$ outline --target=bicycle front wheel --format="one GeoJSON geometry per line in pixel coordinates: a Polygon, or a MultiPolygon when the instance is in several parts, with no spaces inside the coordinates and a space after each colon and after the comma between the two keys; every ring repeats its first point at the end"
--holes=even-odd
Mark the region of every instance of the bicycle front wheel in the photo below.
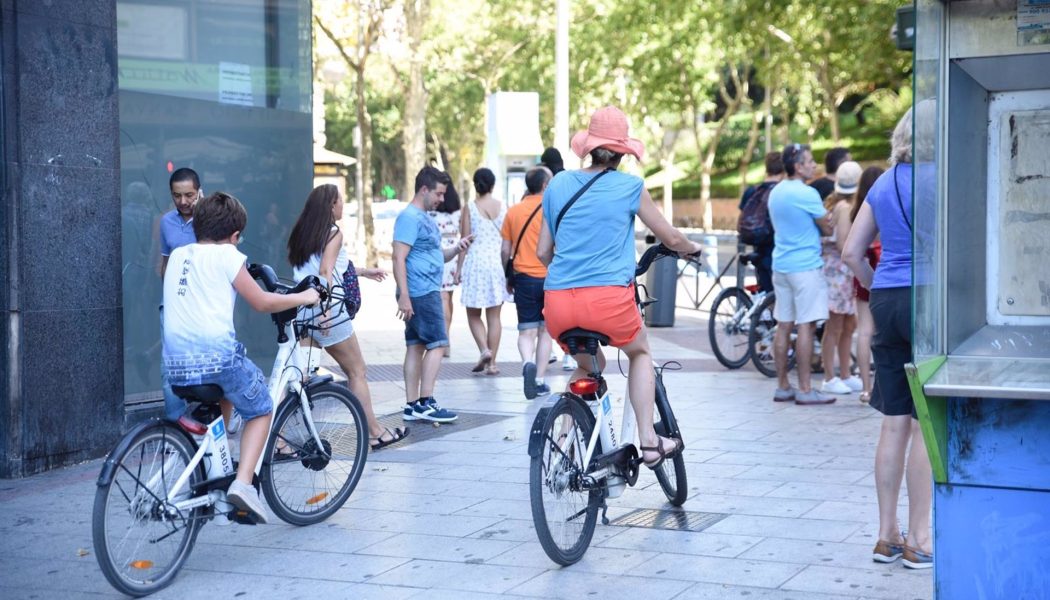
{"type": "Polygon", "coordinates": [[[367,456],[367,430],[364,412],[358,400],[343,386],[330,382],[308,391],[309,417],[298,398],[289,397],[278,409],[268,442],[261,480],[262,489],[271,509],[281,519],[290,524],[305,525],[317,523],[329,517],[345,503],[361,478],[367,456]],[[308,418],[312,423],[320,439],[320,447],[309,428],[308,418]]]}
{"type": "MultiPolygon", "coordinates": [[[[684,456],[680,451],[673,457],[665,460],[655,471],[656,477],[670,504],[674,506],[681,506],[686,501],[688,494],[688,487],[684,456]]],[[[660,419],[654,425],[657,434],[661,436],[676,439],[681,439],[681,434],[671,407],[662,378],[658,377],[656,385],[656,416],[660,419]]]]}
{"type": "Polygon", "coordinates": [[[202,522],[204,508],[182,511],[174,508],[174,502],[190,498],[192,485],[205,480],[203,466],[199,465],[191,472],[189,480],[179,495],[169,501],[168,497],[172,487],[188,466],[195,451],[193,444],[182,431],[167,422],[159,422],[131,434],[133,438],[126,446],[123,442],[117,446],[118,455],[107,458],[116,466],[112,479],[97,488],[92,519],[93,546],[100,568],[111,585],[122,593],[133,596],[143,596],[154,593],[170,584],[188,557],[202,522]]]}
{"type": "Polygon", "coordinates": [[[530,495],[533,520],[540,543],[548,557],[557,564],[567,566],[580,560],[588,548],[596,526],[597,512],[602,496],[600,488],[584,489],[583,484],[585,468],[584,456],[594,425],[594,415],[580,402],[564,394],[548,412],[543,426],[543,441],[538,455],[531,458],[530,471],[530,495]]]}
{"type": "Polygon", "coordinates": [[[714,355],[723,366],[730,369],[737,369],[745,365],[750,357],[750,347],[748,341],[748,330],[751,322],[745,317],[752,304],[752,300],[745,290],[738,287],[730,287],[722,291],[713,303],[709,318],[709,340],[714,355]]]}

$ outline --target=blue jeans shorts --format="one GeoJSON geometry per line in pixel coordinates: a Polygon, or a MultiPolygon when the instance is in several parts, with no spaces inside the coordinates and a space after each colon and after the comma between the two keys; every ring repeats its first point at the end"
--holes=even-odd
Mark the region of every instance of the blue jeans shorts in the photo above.
{"type": "Polygon", "coordinates": [[[534,277],[520,273],[514,273],[514,300],[516,308],[518,323],[517,327],[519,331],[540,328],[544,327],[543,309],[544,305],[544,279],[534,277]]]}
{"type": "Polygon", "coordinates": [[[230,401],[245,421],[269,414],[272,410],[272,404],[262,371],[246,356],[244,347],[238,343],[236,353],[230,356],[195,364],[191,361],[167,361],[168,382],[173,386],[212,384],[220,386],[223,390],[225,398],[230,401]]]}
{"type": "Polygon", "coordinates": [[[425,345],[427,350],[448,346],[449,342],[445,328],[444,311],[439,290],[416,297],[410,298],[414,314],[405,326],[405,336],[406,346],[419,345],[425,345]]]}

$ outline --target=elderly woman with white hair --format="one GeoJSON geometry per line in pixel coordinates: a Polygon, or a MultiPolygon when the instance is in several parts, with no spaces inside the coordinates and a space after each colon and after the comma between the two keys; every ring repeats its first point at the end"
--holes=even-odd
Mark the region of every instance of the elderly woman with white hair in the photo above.
{"type": "MultiPolygon", "coordinates": [[[[870,290],[870,310],[876,327],[872,345],[876,367],[875,382],[870,404],[884,415],[875,458],[875,477],[880,521],[878,541],[872,554],[876,562],[889,563],[903,557],[904,566],[915,569],[930,568],[933,563],[930,518],[932,491],[932,472],[904,368],[912,359],[911,296],[913,281],[913,177],[923,178],[927,165],[914,165],[912,135],[913,111],[909,110],[897,125],[892,135],[891,168],[877,179],[860,208],[846,241],[842,256],[862,285],[870,290]],[[902,478],[906,478],[909,507],[909,520],[906,540],[899,529],[896,513],[902,478]],[[874,272],[864,254],[877,235],[881,236],[882,250],[881,259],[874,272]]],[[[917,108],[925,128],[927,124],[926,108],[921,102],[917,108]]]]}

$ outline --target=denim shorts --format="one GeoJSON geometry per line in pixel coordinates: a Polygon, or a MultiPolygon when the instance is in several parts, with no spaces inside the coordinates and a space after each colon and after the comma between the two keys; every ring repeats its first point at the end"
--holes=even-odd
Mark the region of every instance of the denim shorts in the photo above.
{"type": "Polygon", "coordinates": [[[544,324],[543,310],[544,306],[544,279],[534,277],[520,273],[514,273],[514,300],[516,308],[518,323],[517,327],[519,331],[524,330],[542,328],[544,324]]]}
{"type": "Polygon", "coordinates": [[[230,401],[242,417],[246,421],[268,414],[272,411],[272,404],[262,371],[246,356],[244,347],[238,343],[236,353],[225,358],[220,362],[210,361],[199,370],[184,362],[176,366],[168,365],[168,381],[173,386],[213,384],[222,387],[226,399],[230,401]]]}
{"type": "Polygon", "coordinates": [[[414,314],[405,326],[405,336],[406,346],[419,345],[425,345],[427,350],[449,345],[444,318],[444,310],[439,291],[434,291],[423,295],[410,298],[414,314]]]}

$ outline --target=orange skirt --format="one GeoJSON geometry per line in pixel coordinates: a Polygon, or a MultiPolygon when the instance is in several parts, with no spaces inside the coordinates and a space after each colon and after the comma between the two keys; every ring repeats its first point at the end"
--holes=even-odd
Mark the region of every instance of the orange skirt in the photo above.
{"type": "MultiPolygon", "coordinates": [[[[556,341],[562,333],[573,328],[583,328],[601,333],[609,337],[611,346],[621,347],[633,341],[641,331],[642,323],[635,301],[634,284],[627,286],[604,286],[545,291],[543,313],[546,326],[551,338],[556,341]]],[[[569,350],[558,342],[564,351],[569,350]]]]}

